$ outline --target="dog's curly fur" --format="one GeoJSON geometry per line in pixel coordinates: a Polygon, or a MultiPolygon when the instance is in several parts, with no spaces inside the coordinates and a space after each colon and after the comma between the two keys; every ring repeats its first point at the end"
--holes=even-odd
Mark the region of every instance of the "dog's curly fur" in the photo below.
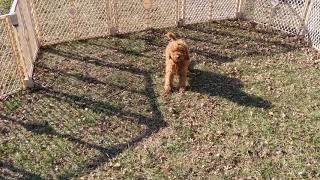
{"type": "Polygon", "coordinates": [[[190,61],[189,52],[187,44],[181,39],[177,39],[175,34],[171,32],[169,32],[165,35],[169,38],[169,43],[166,48],[165,52],[166,60],[166,64],[165,85],[164,84],[165,91],[165,95],[167,95],[171,93],[172,92],[174,75],[178,75],[179,77],[179,90],[180,92],[184,92],[186,90],[187,86],[187,78],[190,61]]]}

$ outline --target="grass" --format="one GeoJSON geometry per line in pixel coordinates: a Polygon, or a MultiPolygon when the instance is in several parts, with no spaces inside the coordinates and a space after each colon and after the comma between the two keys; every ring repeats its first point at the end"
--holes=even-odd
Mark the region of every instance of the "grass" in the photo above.
{"type": "Polygon", "coordinates": [[[4,14],[8,13],[11,6],[12,0],[0,0],[0,14],[4,14]]]}
{"type": "Polygon", "coordinates": [[[175,28],[147,31],[112,37],[66,43],[43,49],[36,63],[35,72],[36,88],[14,96],[1,103],[0,130],[0,178],[50,179],[202,179],[285,179],[289,178],[316,179],[320,178],[320,120],[319,65],[314,60],[318,57],[317,52],[309,48],[297,37],[286,35],[259,27],[253,29],[249,23],[236,21],[222,21],[175,28]],[[183,94],[175,93],[169,98],[162,97],[163,88],[164,62],[163,51],[167,42],[163,35],[168,30],[176,32],[187,41],[190,47],[192,63],[190,78],[191,90],[183,94]]]}

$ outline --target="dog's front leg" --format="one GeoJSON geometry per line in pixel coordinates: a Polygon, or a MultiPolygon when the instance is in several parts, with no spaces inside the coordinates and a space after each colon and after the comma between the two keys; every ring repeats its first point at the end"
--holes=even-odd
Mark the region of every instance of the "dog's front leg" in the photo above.
{"type": "Polygon", "coordinates": [[[188,74],[187,70],[182,70],[184,71],[180,71],[179,74],[179,91],[183,93],[184,92],[186,91],[187,83],[187,74],[188,74]]]}
{"type": "Polygon", "coordinates": [[[167,66],[166,70],[165,81],[164,89],[165,87],[165,95],[167,95],[171,94],[173,85],[173,80],[174,76],[173,71],[169,68],[167,66]]]}
{"type": "MultiPolygon", "coordinates": [[[[188,60],[184,62],[179,70],[178,74],[179,76],[179,91],[183,93],[184,92],[187,90],[188,82],[187,83],[188,79],[188,74],[189,66],[190,62],[189,59],[186,59],[188,60]]],[[[188,58],[188,54],[187,57],[188,58]]]]}

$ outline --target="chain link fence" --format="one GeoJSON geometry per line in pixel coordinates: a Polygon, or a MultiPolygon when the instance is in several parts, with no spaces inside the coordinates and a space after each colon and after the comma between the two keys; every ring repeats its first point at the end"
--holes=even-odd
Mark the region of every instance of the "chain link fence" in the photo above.
{"type": "Polygon", "coordinates": [[[55,1],[31,0],[33,11],[33,15],[36,22],[36,28],[39,40],[42,45],[49,45],[67,41],[105,36],[116,33],[126,33],[143,30],[151,28],[163,28],[178,25],[180,19],[186,24],[205,22],[210,20],[214,20],[232,18],[236,18],[237,4],[237,0],[203,0],[199,1],[191,0],[129,0],[80,0],[74,1],[57,0],[55,1]]]}
{"type": "Polygon", "coordinates": [[[11,9],[10,14],[1,16],[0,23],[0,98],[6,95],[28,86],[28,82],[32,79],[33,65],[41,46],[47,46],[58,43],[104,36],[115,34],[127,33],[144,30],[152,28],[162,28],[183,25],[242,17],[247,20],[256,22],[291,34],[302,35],[306,36],[314,48],[320,49],[320,0],[129,0],[35,0],[15,0],[11,9]]]}
{"type": "Polygon", "coordinates": [[[307,11],[308,5],[307,7],[308,1],[306,0],[247,0],[244,5],[243,14],[246,19],[267,25],[282,31],[293,34],[301,34],[304,28],[305,18],[305,14],[307,11]]]}
{"type": "Polygon", "coordinates": [[[75,40],[85,38],[91,38],[100,36],[104,36],[109,34],[110,18],[109,14],[110,12],[109,3],[108,5],[109,0],[53,0],[55,1],[47,0],[30,0],[32,8],[32,12],[35,22],[36,20],[35,28],[37,32],[38,38],[42,46],[47,45],[54,44],[62,42],[75,40]]]}
{"type": "MultiPolygon", "coordinates": [[[[38,0],[31,0],[32,12],[34,18],[36,22],[35,26],[40,44],[43,46],[74,40],[105,36],[117,33],[126,33],[144,30],[150,28],[160,28],[169,27],[181,24],[191,24],[219,20],[236,18],[240,10],[243,17],[247,20],[253,21],[292,34],[303,35],[307,33],[306,28],[313,29],[316,22],[318,22],[316,13],[318,0],[133,0],[129,1],[125,0],[73,0],[69,1],[63,0],[50,1],[38,0]],[[312,10],[309,14],[310,7],[312,10]]],[[[313,37],[316,31],[312,31],[310,38],[313,44],[320,44],[313,37]]]]}
{"type": "Polygon", "coordinates": [[[19,67],[19,62],[17,62],[19,58],[18,54],[17,49],[15,46],[17,43],[12,32],[12,29],[10,20],[9,16],[0,16],[0,66],[1,70],[0,75],[0,98],[3,98],[8,95],[21,89],[22,85],[22,73],[20,68],[19,67]]]}

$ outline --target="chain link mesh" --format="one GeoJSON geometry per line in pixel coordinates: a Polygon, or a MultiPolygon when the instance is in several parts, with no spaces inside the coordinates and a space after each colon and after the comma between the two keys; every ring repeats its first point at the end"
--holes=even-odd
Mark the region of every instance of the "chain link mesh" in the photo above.
{"type": "Polygon", "coordinates": [[[125,33],[129,32],[138,31],[150,28],[161,28],[168,27],[176,25],[177,17],[177,1],[173,0],[154,0],[152,4],[150,9],[145,9],[141,0],[129,0],[131,1],[123,0],[116,1],[116,13],[115,17],[117,24],[120,33],[125,33]]]}
{"type": "MultiPolygon", "coordinates": [[[[54,44],[60,42],[89,38],[108,35],[113,32],[121,33],[125,33],[142,30],[150,28],[162,28],[176,25],[178,19],[177,15],[179,6],[183,6],[181,15],[185,24],[190,24],[210,21],[211,20],[218,20],[236,18],[238,0],[203,0],[199,1],[191,0],[154,0],[150,9],[144,8],[142,0],[133,0],[129,1],[125,0],[76,0],[64,0],[50,1],[32,0],[34,18],[37,20],[37,29],[40,41],[44,45],[54,44]]],[[[290,33],[298,34],[302,31],[304,23],[304,17],[307,6],[306,5],[307,0],[246,0],[243,6],[243,13],[246,18],[284,31],[290,33]]]]}
{"type": "Polygon", "coordinates": [[[198,23],[205,22],[213,20],[218,20],[235,18],[236,17],[237,9],[237,0],[203,0],[199,1],[191,0],[184,0],[185,12],[185,23],[188,24],[198,23]]]}
{"type": "Polygon", "coordinates": [[[41,44],[41,45],[45,45],[54,44],[61,42],[87,38],[91,38],[100,36],[104,36],[109,34],[109,28],[110,20],[108,15],[109,13],[109,0],[56,0],[52,1],[38,0],[31,0],[33,11],[34,18],[36,19],[36,28],[41,44]]]}
{"type": "Polygon", "coordinates": [[[190,0],[185,0],[184,3],[184,9],[185,7],[184,14],[185,12],[184,22],[187,24],[191,24],[195,23],[206,22],[210,20],[210,13],[212,4],[211,0],[204,0],[200,1],[190,0]]]}
{"type": "Polygon", "coordinates": [[[212,19],[215,20],[231,19],[236,18],[237,12],[238,1],[236,0],[213,0],[212,9],[212,19]]]}
{"type": "Polygon", "coordinates": [[[4,17],[0,18],[0,66],[1,70],[0,77],[0,98],[2,98],[9,94],[21,89],[22,86],[21,77],[20,71],[16,59],[17,61],[16,53],[14,48],[12,44],[14,42],[11,30],[10,28],[9,19],[8,17],[4,17]]]}
{"type": "Polygon", "coordinates": [[[307,0],[247,0],[244,4],[243,14],[246,19],[254,21],[283,31],[289,33],[295,34],[299,34],[302,32],[304,24],[304,13],[306,12],[307,4],[307,0]]]}
{"type": "Polygon", "coordinates": [[[109,35],[113,31],[124,33],[143,30],[149,28],[158,28],[174,26],[176,22],[176,6],[177,1],[171,0],[154,0],[151,9],[145,9],[141,0],[89,0],[79,0],[75,1],[65,0],[50,1],[32,0],[34,18],[37,20],[37,26],[36,28],[42,45],[48,45],[68,41],[109,35]]]}

